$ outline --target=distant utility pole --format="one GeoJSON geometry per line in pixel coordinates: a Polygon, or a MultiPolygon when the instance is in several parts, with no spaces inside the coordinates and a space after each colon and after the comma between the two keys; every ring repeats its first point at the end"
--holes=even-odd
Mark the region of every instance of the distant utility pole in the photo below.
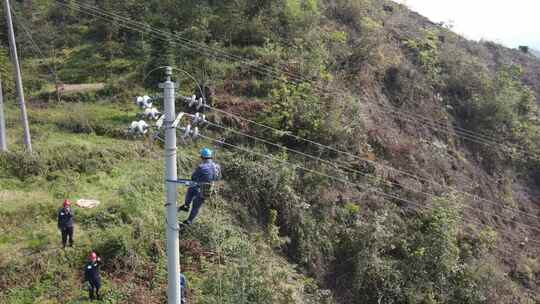
{"type": "Polygon", "coordinates": [[[0,151],[5,152],[7,151],[7,141],[6,137],[5,120],[4,112],[3,97],[1,78],[0,79],[0,151]]]}
{"type": "Polygon", "coordinates": [[[166,202],[167,219],[166,222],[167,256],[168,286],[167,292],[168,298],[168,304],[180,304],[181,295],[180,290],[179,236],[177,225],[177,192],[176,185],[166,181],[169,180],[177,180],[177,165],[176,129],[174,123],[176,117],[175,108],[175,83],[171,81],[172,71],[172,67],[166,67],[166,81],[160,85],[164,90],[164,114],[163,127],[165,131],[165,170],[166,202]]]}
{"type": "Polygon", "coordinates": [[[4,8],[6,16],[6,22],[8,27],[9,45],[10,43],[11,56],[15,69],[16,90],[19,97],[19,104],[21,112],[21,122],[23,127],[24,135],[24,143],[27,151],[32,153],[32,148],[28,120],[26,110],[23,87],[21,74],[17,52],[15,38],[12,21],[11,13],[11,9],[10,5],[9,0],[4,0],[4,8]]]}

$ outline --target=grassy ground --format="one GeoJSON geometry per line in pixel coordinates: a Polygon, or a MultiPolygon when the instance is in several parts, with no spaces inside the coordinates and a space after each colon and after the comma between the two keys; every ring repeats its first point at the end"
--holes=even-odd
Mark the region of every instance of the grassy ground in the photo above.
{"type": "MultiPolygon", "coordinates": [[[[162,169],[162,149],[148,141],[123,139],[121,134],[135,113],[132,108],[106,104],[66,104],[48,107],[29,107],[29,113],[35,156],[25,156],[20,150],[21,144],[17,110],[11,106],[7,110],[10,153],[0,156],[0,274],[0,303],[86,303],[86,294],[82,280],[82,267],[89,252],[94,248],[104,259],[103,271],[105,303],[162,303],[165,297],[166,283],[166,265],[164,231],[162,169]],[[75,200],[81,198],[98,199],[101,203],[98,208],[86,210],[76,207],[75,248],[61,249],[59,232],[56,227],[56,213],[64,198],[75,200]]],[[[192,303],[308,303],[315,300],[316,287],[312,281],[300,275],[267,245],[262,231],[242,229],[234,219],[234,209],[216,195],[203,209],[198,222],[181,238],[182,266],[188,278],[192,303]]],[[[180,148],[180,175],[187,175],[195,163],[197,147],[180,148]]],[[[179,200],[184,195],[184,189],[179,189],[179,200]]]]}

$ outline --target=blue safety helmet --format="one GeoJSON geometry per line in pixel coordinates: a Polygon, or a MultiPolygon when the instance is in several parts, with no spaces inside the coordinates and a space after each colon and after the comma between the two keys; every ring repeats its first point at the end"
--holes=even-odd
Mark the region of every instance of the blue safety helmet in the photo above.
{"type": "Polygon", "coordinates": [[[213,154],[213,151],[211,149],[207,148],[202,148],[200,152],[200,156],[205,159],[209,159],[212,158],[213,154]]]}

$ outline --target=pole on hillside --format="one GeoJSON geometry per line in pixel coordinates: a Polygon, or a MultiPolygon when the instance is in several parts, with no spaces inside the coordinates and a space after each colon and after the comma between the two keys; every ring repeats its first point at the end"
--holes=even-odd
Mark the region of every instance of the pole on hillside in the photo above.
{"type": "Polygon", "coordinates": [[[166,206],[166,221],[167,257],[168,285],[167,293],[168,297],[168,304],[180,304],[180,265],[179,260],[180,256],[179,249],[179,238],[177,225],[177,192],[175,184],[167,182],[167,180],[177,180],[177,162],[176,157],[177,153],[176,140],[176,129],[173,124],[176,117],[175,108],[175,83],[171,82],[172,71],[172,67],[166,67],[166,81],[159,86],[164,88],[164,117],[163,126],[165,130],[165,168],[166,206]]]}
{"type": "Polygon", "coordinates": [[[21,112],[21,122],[23,127],[24,135],[24,143],[27,151],[32,153],[32,148],[29,128],[27,115],[26,110],[23,87],[21,74],[17,52],[15,38],[12,21],[11,13],[11,9],[10,5],[9,0],[4,0],[4,8],[6,16],[6,22],[8,27],[9,45],[10,43],[11,56],[15,69],[16,90],[19,97],[19,104],[21,112]]]}
{"type": "Polygon", "coordinates": [[[5,152],[7,151],[7,145],[5,121],[4,111],[3,98],[2,86],[1,81],[1,77],[0,80],[0,151],[5,152]]]}

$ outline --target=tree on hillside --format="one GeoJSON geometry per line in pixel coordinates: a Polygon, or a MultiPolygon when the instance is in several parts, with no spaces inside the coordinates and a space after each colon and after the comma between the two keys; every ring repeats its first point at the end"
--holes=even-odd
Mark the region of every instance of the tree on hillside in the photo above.
{"type": "Polygon", "coordinates": [[[159,83],[163,82],[163,73],[158,71],[151,71],[160,67],[174,65],[173,56],[173,45],[167,40],[156,38],[152,38],[150,45],[150,52],[149,59],[146,63],[144,69],[145,82],[144,83],[145,87],[152,89],[156,89],[159,83]]]}

